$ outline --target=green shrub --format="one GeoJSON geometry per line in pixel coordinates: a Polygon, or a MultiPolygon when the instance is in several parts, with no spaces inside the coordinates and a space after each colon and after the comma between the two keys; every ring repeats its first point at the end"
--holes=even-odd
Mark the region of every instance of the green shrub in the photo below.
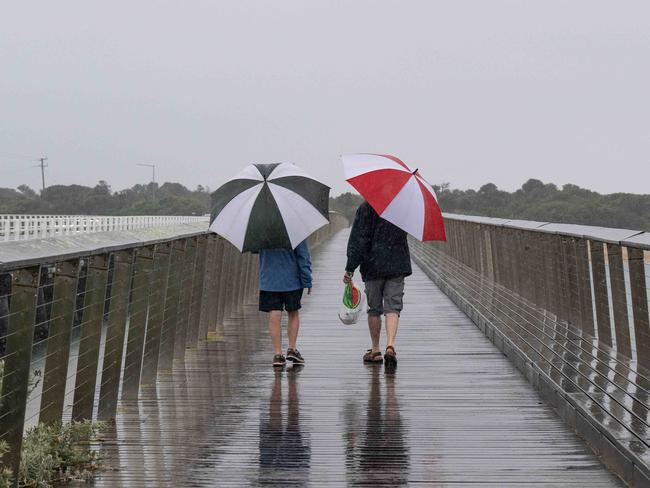
{"type": "Polygon", "coordinates": [[[101,466],[101,462],[95,450],[91,449],[91,444],[103,426],[100,422],[83,421],[62,425],[50,425],[40,424],[28,430],[23,441],[23,447],[18,481],[22,487],[45,488],[51,487],[53,483],[74,479],[79,480],[87,480],[93,477],[93,472],[101,466]]]}
{"type": "Polygon", "coordinates": [[[0,441],[0,488],[11,488],[13,480],[13,474],[11,470],[3,466],[1,460],[5,453],[8,452],[9,448],[8,444],[4,441],[0,441]]]}

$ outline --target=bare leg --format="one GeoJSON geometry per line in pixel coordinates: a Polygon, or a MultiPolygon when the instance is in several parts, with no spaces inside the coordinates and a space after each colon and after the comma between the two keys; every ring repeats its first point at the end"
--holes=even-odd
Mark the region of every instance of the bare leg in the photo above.
{"type": "Polygon", "coordinates": [[[368,315],[368,323],[370,335],[372,343],[372,352],[379,352],[380,348],[379,344],[381,331],[381,316],[375,315],[368,315]]]}
{"type": "Polygon", "coordinates": [[[289,347],[291,349],[296,349],[296,345],[300,324],[299,311],[288,312],[288,331],[287,331],[289,347]]]}
{"type": "Polygon", "coordinates": [[[274,350],[276,354],[282,354],[281,326],[282,311],[271,311],[269,317],[269,332],[274,350]]]}
{"type": "Polygon", "coordinates": [[[396,313],[387,313],[386,317],[387,347],[392,345],[394,348],[394,343],[398,327],[399,321],[399,315],[396,313]]]}

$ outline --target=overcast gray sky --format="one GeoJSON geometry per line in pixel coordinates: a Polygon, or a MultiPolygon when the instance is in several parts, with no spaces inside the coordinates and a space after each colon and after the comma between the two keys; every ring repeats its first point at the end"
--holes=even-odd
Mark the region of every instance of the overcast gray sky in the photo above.
{"type": "Polygon", "coordinates": [[[117,190],[149,179],[149,169],[135,166],[139,162],[156,162],[159,181],[178,181],[191,187],[201,183],[214,189],[246,163],[289,161],[300,165],[333,187],[334,193],[346,190],[338,155],[347,152],[388,152],[419,168],[432,183],[447,182],[458,188],[477,187],[489,181],[511,191],[531,177],[560,184],[570,182],[603,192],[650,192],[650,1],[534,0],[434,0],[118,1],[4,2],[0,18],[0,186],[14,187],[24,182],[38,189],[41,177],[30,157],[48,156],[47,184],[93,184],[104,178],[117,190]]]}

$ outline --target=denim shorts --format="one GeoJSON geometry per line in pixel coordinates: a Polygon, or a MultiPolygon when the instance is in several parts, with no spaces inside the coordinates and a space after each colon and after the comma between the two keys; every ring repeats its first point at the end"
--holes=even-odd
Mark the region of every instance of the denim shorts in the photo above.
{"type": "Polygon", "coordinates": [[[365,292],[367,296],[368,308],[367,314],[377,316],[389,313],[395,313],[399,315],[403,307],[404,283],[404,276],[399,277],[370,280],[365,282],[365,292]]]}
{"type": "Polygon", "coordinates": [[[287,312],[298,311],[301,307],[301,300],[303,293],[303,289],[279,292],[269,291],[260,291],[259,296],[259,311],[263,312],[280,311],[286,310],[287,312]]]}

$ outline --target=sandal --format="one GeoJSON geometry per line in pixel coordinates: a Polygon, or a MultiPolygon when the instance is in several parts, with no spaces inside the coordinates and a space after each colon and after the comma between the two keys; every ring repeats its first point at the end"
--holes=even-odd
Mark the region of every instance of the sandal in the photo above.
{"type": "Polygon", "coordinates": [[[396,368],[397,364],[396,354],[395,350],[393,346],[387,346],[384,356],[385,358],[385,367],[387,370],[396,368]]]}
{"type": "Polygon", "coordinates": [[[363,356],[363,362],[370,363],[379,363],[383,362],[382,352],[378,351],[374,353],[373,354],[372,349],[368,349],[364,355],[363,356]]]}

